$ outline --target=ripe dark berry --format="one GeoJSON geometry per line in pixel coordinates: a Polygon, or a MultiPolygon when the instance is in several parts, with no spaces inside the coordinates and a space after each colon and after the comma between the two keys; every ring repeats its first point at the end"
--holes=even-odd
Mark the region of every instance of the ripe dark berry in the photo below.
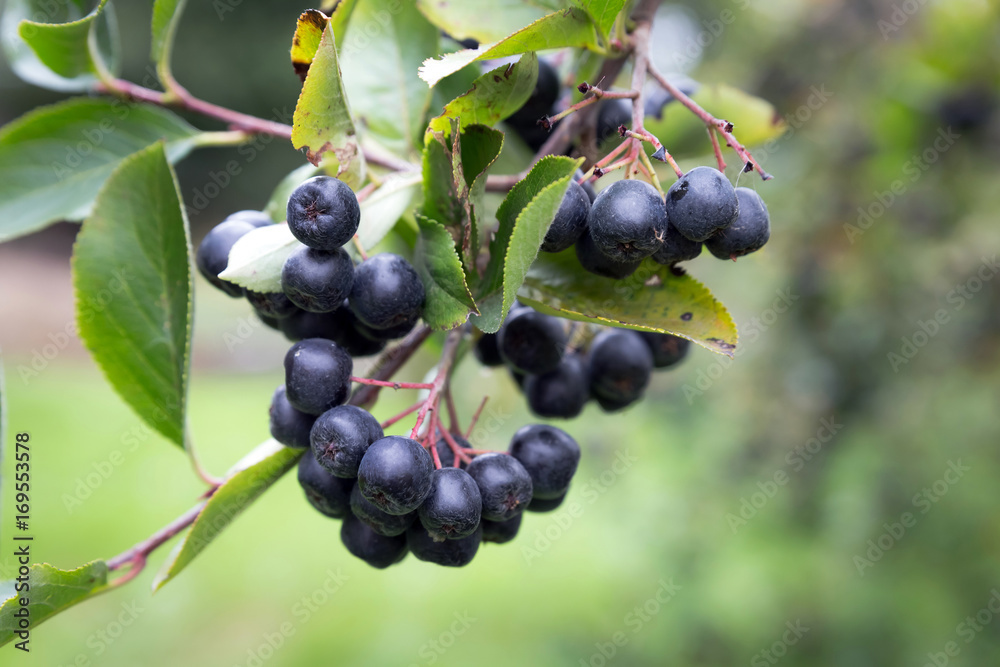
{"type": "Polygon", "coordinates": [[[507,121],[515,125],[536,126],[536,121],[550,111],[557,100],[559,95],[559,76],[555,69],[546,60],[538,60],[538,73],[535,86],[530,96],[520,109],[511,116],[507,121]]]}
{"type": "MultiPolygon", "coordinates": [[[[590,202],[592,205],[596,197],[596,192],[592,183],[588,181],[584,181],[581,185],[587,195],[590,202]]],[[[582,170],[578,169],[573,176],[574,181],[579,182],[585,175],[582,170]]]]}
{"type": "Polygon", "coordinates": [[[649,382],[653,366],[652,354],[646,344],[636,332],[622,329],[613,329],[599,334],[595,339],[590,350],[590,381],[591,393],[596,398],[602,398],[622,407],[640,398],[649,382]]]}
{"type": "Polygon", "coordinates": [[[593,244],[610,259],[624,263],[635,262],[651,255],[659,248],[667,222],[667,216],[662,199],[654,187],[648,183],[637,180],[621,180],[612,184],[600,193],[592,206],[588,219],[588,226],[593,244]]]}
{"type": "Polygon", "coordinates": [[[412,265],[401,256],[390,253],[380,253],[362,262],[355,270],[355,277],[349,300],[351,309],[363,324],[376,329],[387,329],[414,321],[420,316],[425,298],[424,286],[412,265]]]}
{"type": "Polygon", "coordinates": [[[690,345],[690,340],[669,334],[663,334],[652,332],[638,332],[651,351],[655,368],[660,369],[671,367],[684,359],[688,352],[690,345]]]}
{"type": "Polygon", "coordinates": [[[603,277],[615,279],[623,279],[631,275],[641,265],[641,260],[626,262],[622,262],[611,259],[598,249],[588,231],[585,231],[575,245],[575,249],[578,260],[583,268],[589,272],[603,277]]]}
{"type": "Polygon", "coordinates": [[[350,392],[353,364],[349,355],[332,341],[316,338],[301,341],[292,346],[286,354],[284,362],[287,398],[294,408],[309,414],[319,415],[331,408],[344,403],[350,392]]]}
{"type": "Polygon", "coordinates": [[[383,432],[378,422],[367,410],[351,405],[340,405],[325,412],[316,419],[309,436],[311,448],[318,462],[337,477],[352,478],[357,477],[359,465],[370,444],[383,437],[383,432]]]}
{"type": "Polygon", "coordinates": [[[417,518],[417,513],[413,512],[403,515],[391,515],[381,510],[363,496],[359,487],[355,485],[350,496],[350,509],[353,515],[370,527],[380,535],[391,537],[403,534],[417,518]]]}
{"type": "Polygon", "coordinates": [[[300,247],[287,258],[282,269],[281,279],[283,291],[294,304],[306,311],[319,313],[337,310],[350,293],[354,278],[354,266],[349,254],[341,247],[332,251],[318,250],[306,247],[300,247]]]}
{"type": "Polygon", "coordinates": [[[268,214],[262,211],[252,210],[243,210],[230,214],[226,220],[236,220],[249,223],[256,228],[269,226],[275,223],[268,214]]]}
{"type": "Polygon", "coordinates": [[[209,231],[199,245],[196,255],[196,265],[199,271],[212,285],[233,297],[239,297],[243,295],[244,289],[238,285],[218,278],[219,274],[226,269],[231,249],[240,238],[254,229],[254,225],[243,220],[238,220],[227,219],[209,231]]]}
{"type": "Polygon", "coordinates": [[[305,493],[307,499],[312,506],[326,516],[339,519],[346,517],[350,512],[350,500],[351,492],[355,485],[354,480],[341,479],[332,475],[316,462],[311,452],[306,451],[300,461],[298,467],[298,481],[305,493]]]}
{"type": "Polygon", "coordinates": [[[408,553],[406,535],[391,537],[380,535],[370,527],[352,514],[348,514],[341,525],[341,540],[349,552],[370,565],[379,569],[384,569],[402,560],[408,553]]]}
{"type": "Polygon", "coordinates": [[[245,294],[248,301],[258,313],[260,315],[279,320],[286,318],[297,312],[298,308],[284,293],[265,293],[246,290],[245,294]]]}
{"type": "Polygon", "coordinates": [[[482,365],[489,367],[495,367],[503,364],[503,360],[499,352],[496,334],[485,333],[477,340],[473,350],[475,356],[482,365]]]}
{"type": "Polygon", "coordinates": [[[482,501],[477,484],[465,470],[452,467],[447,467],[433,471],[431,478],[431,492],[418,510],[418,516],[424,528],[434,540],[455,539],[465,537],[473,533],[480,523],[482,506],[482,501]]]}
{"type": "Polygon", "coordinates": [[[417,320],[413,319],[385,329],[376,329],[368,326],[359,321],[356,321],[355,328],[361,335],[371,340],[378,342],[385,342],[402,338],[409,334],[415,327],[417,320]]]}
{"type": "Polygon", "coordinates": [[[274,392],[269,411],[269,425],[271,436],[286,447],[308,448],[310,444],[310,431],[317,417],[296,410],[287,400],[285,386],[281,385],[274,392]]]}
{"type": "Polygon", "coordinates": [[[558,508],[565,501],[566,493],[555,498],[549,499],[533,498],[526,510],[531,512],[540,513],[551,512],[558,508]]]}
{"type": "MultiPolygon", "coordinates": [[[[464,469],[468,466],[461,458],[457,458],[449,443],[442,436],[435,445],[441,465],[445,467],[456,467],[464,469]]],[[[471,445],[464,437],[452,433],[451,437],[461,449],[472,449],[471,445]]]]}
{"type": "Polygon", "coordinates": [[[331,251],[341,247],[351,239],[357,231],[360,220],[360,208],[354,192],[343,181],[327,176],[317,176],[305,181],[295,189],[288,200],[287,211],[287,221],[289,229],[298,240],[312,248],[331,251]]]}
{"type": "Polygon", "coordinates": [[[757,251],[768,242],[770,234],[769,214],[765,204],[758,194],[752,189],[741,187],[735,190],[739,203],[739,213],[736,219],[730,226],[706,240],[705,245],[714,256],[720,259],[735,259],[757,251]]]}
{"type": "Polygon", "coordinates": [[[490,542],[498,544],[502,544],[511,541],[517,535],[523,516],[523,512],[506,521],[496,522],[485,520],[481,520],[482,538],[482,542],[490,542]]]}
{"type": "Polygon", "coordinates": [[[482,517],[492,521],[506,521],[521,513],[532,499],[532,482],[531,477],[522,464],[511,456],[499,453],[491,453],[478,456],[468,465],[467,472],[477,483],[482,499],[482,517]]]}
{"type": "Polygon", "coordinates": [[[653,255],[653,259],[660,264],[672,265],[682,261],[688,261],[696,258],[702,253],[702,242],[693,241],[683,236],[669,221],[664,231],[662,244],[653,255]]]}
{"type": "Polygon", "coordinates": [[[373,443],[363,457],[358,472],[358,484],[366,498],[385,512],[400,515],[415,511],[430,493],[433,464],[430,454],[416,441],[400,436],[387,436],[373,443]]]}
{"type": "Polygon", "coordinates": [[[507,365],[521,372],[539,374],[554,370],[562,359],[568,339],[560,319],[527,308],[523,308],[511,313],[498,332],[498,347],[501,355],[507,365]]]}
{"type": "Polygon", "coordinates": [[[590,396],[586,361],[578,354],[566,354],[556,369],[544,374],[527,376],[525,380],[524,391],[529,406],[533,413],[543,418],[572,418],[579,415],[590,396]]]}
{"type": "Polygon", "coordinates": [[[551,253],[560,252],[567,249],[575,243],[586,229],[587,219],[590,209],[590,201],[582,186],[572,180],[541,246],[542,251],[551,253]]]}
{"type": "Polygon", "coordinates": [[[472,561],[477,552],[482,539],[482,529],[479,525],[470,535],[460,538],[436,541],[418,520],[407,530],[406,537],[407,545],[417,559],[444,566],[457,567],[465,566],[472,561]]]}
{"type": "Polygon", "coordinates": [[[682,177],[668,190],[666,198],[666,210],[670,221],[683,236],[694,241],[704,241],[717,232],[733,223],[739,212],[739,203],[733,187],[723,173],[716,169],[702,166],[694,168],[682,177]]]}
{"type": "Polygon", "coordinates": [[[555,499],[565,494],[576,471],[580,456],[580,448],[574,439],[562,430],[552,426],[537,424],[523,427],[515,433],[510,446],[510,455],[521,463],[532,478],[532,497],[540,499],[555,499]]]}
{"type": "Polygon", "coordinates": [[[621,125],[630,125],[632,120],[632,101],[627,99],[610,99],[601,101],[597,117],[597,145],[600,146],[606,141],[620,136],[618,129],[621,125]]]}
{"type": "Polygon", "coordinates": [[[607,398],[603,396],[595,395],[594,400],[605,413],[615,413],[623,410],[633,404],[637,400],[636,398],[622,399],[615,399],[607,398]]]}

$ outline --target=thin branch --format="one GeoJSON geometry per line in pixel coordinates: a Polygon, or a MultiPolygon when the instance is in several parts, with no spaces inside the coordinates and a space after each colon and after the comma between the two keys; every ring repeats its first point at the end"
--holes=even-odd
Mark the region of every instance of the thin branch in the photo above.
{"type": "Polygon", "coordinates": [[[197,504],[172,522],[148,538],[122,553],[108,560],[107,565],[110,571],[114,571],[127,564],[133,564],[134,573],[130,573],[122,583],[131,579],[141,571],[145,564],[146,557],[155,549],[179,533],[194,522],[207,504],[207,500],[197,504]]]}

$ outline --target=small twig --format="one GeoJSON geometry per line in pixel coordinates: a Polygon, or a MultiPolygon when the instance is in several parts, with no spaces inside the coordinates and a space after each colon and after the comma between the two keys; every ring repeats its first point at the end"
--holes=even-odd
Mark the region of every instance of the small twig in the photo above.
{"type": "Polygon", "coordinates": [[[148,538],[122,553],[108,560],[107,565],[109,570],[114,571],[127,564],[133,564],[133,570],[122,583],[132,579],[143,569],[148,555],[158,547],[179,533],[195,521],[208,501],[204,501],[197,504],[172,522],[148,538]]]}
{"type": "Polygon", "coordinates": [[[456,456],[467,464],[471,462],[471,458],[467,453],[471,451],[460,446],[454,438],[452,434],[442,428],[442,435],[446,442],[452,450],[455,455],[456,456]]]}
{"type": "Polygon", "coordinates": [[[351,376],[351,381],[355,383],[372,386],[383,387],[387,387],[395,389],[423,389],[428,390],[433,388],[432,383],[414,383],[404,382],[386,381],[351,376]]]}
{"type": "Polygon", "coordinates": [[[423,404],[423,401],[418,401],[403,411],[381,423],[381,428],[386,429],[403,419],[407,416],[415,412],[421,408],[423,404]]]}
{"type": "Polygon", "coordinates": [[[473,416],[469,426],[464,435],[465,439],[468,440],[472,433],[488,400],[489,396],[484,396],[473,416]]]}
{"type": "Polygon", "coordinates": [[[430,393],[418,414],[416,422],[410,434],[410,439],[416,439],[420,432],[420,428],[429,410],[437,410],[442,392],[446,387],[457,352],[465,331],[465,326],[451,331],[446,339],[440,363],[431,387],[430,393]]]}
{"type": "Polygon", "coordinates": [[[459,427],[459,421],[453,396],[450,385],[445,390],[444,396],[449,416],[449,430],[456,431],[459,427]]]}
{"type": "Polygon", "coordinates": [[[717,132],[717,128],[708,125],[706,128],[712,144],[714,153],[716,157],[719,171],[724,172],[727,166],[722,153],[721,147],[718,140],[717,132]]]}

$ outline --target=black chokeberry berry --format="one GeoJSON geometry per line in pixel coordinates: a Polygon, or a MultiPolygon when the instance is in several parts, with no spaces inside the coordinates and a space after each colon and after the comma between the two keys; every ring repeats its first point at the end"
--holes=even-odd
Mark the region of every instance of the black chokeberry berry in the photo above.
{"type": "Polygon", "coordinates": [[[529,127],[537,127],[536,123],[538,119],[549,113],[559,96],[559,76],[554,67],[544,60],[538,60],[538,72],[535,86],[531,94],[522,107],[508,118],[508,122],[514,125],[529,127]]]}
{"type": "Polygon", "coordinates": [[[482,528],[478,525],[472,533],[466,537],[436,541],[418,520],[407,530],[406,541],[410,550],[417,559],[448,567],[462,567],[471,562],[475,556],[482,540],[482,528]]]}
{"type": "Polygon", "coordinates": [[[672,265],[682,261],[688,261],[697,258],[702,252],[702,242],[691,240],[685,237],[669,221],[664,231],[662,243],[653,255],[653,259],[660,264],[672,265]]]}
{"type": "Polygon", "coordinates": [[[465,470],[452,467],[445,467],[434,471],[431,476],[431,492],[418,510],[418,516],[423,526],[434,540],[455,539],[465,537],[473,533],[480,523],[482,506],[482,501],[477,484],[465,470]]]}
{"type": "Polygon", "coordinates": [[[704,244],[714,256],[720,259],[735,259],[757,251],[766,244],[770,236],[769,214],[766,206],[758,194],[752,189],[741,187],[735,190],[739,203],[739,213],[735,221],[728,227],[708,239],[704,244]]]}
{"type": "Polygon", "coordinates": [[[671,186],[666,195],[666,211],[671,224],[685,237],[693,241],[704,241],[717,232],[730,226],[735,220],[739,212],[739,202],[733,187],[723,172],[714,168],[701,166],[692,169],[671,186]]]}
{"type": "Polygon", "coordinates": [[[246,290],[245,294],[248,301],[258,313],[260,315],[279,320],[289,317],[299,310],[296,306],[284,293],[278,292],[258,292],[246,290]]]}
{"type": "Polygon", "coordinates": [[[534,498],[526,509],[531,512],[538,513],[544,513],[553,511],[563,504],[564,499],[565,501],[566,494],[564,494],[554,498],[548,499],[534,498]]]}
{"type": "Polygon", "coordinates": [[[417,513],[413,512],[403,515],[393,515],[385,512],[366,499],[356,484],[350,494],[350,510],[354,515],[380,535],[391,537],[403,534],[417,518],[417,513]]]}
{"type": "Polygon", "coordinates": [[[585,231],[575,245],[575,249],[578,260],[583,268],[589,272],[603,277],[615,279],[623,279],[634,273],[641,263],[641,260],[625,262],[616,261],[608,257],[597,248],[589,232],[585,231]]]}
{"type": "Polygon", "coordinates": [[[494,367],[503,365],[503,360],[499,352],[496,334],[483,333],[474,345],[473,352],[479,362],[483,365],[489,367],[494,367]]]}
{"type": "Polygon", "coordinates": [[[523,516],[523,512],[508,520],[497,522],[485,520],[481,520],[482,538],[482,542],[490,542],[498,544],[502,544],[513,540],[516,536],[519,530],[523,516]]]}
{"type": "MultiPolygon", "coordinates": [[[[592,183],[588,180],[581,183],[581,185],[588,197],[591,204],[596,200],[596,192],[592,183]]],[[[582,170],[578,169],[577,170],[574,175],[573,180],[579,183],[580,181],[585,175],[582,170]]]]}
{"type": "Polygon", "coordinates": [[[374,329],[388,329],[417,321],[421,313],[425,297],[424,287],[416,271],[411,264],[402,257],[391,253],[381,253],[368,258],[356,267],[354,281],[349,300],[351,309],[362,323],[374,329]]]}
{"type": "Polygon", "coordinates": [[[540,499],[555,499],[565,494],[576,471],[580,456],[580,449],[576,441],[564,431],[550,425],[537,424],[523,427],[515,433],[509,449],[510,455],[521,463],[532,478],[532,497],[540,499]]]}
{"type": "Polygon", "coordinates": [[[350,512],[345,518],[341,527],[341,540],[349,552],[370,565],[379,569],[384,569],[402,560],[408,552],[406,535],[402,535],[391,537],[380,535],[350,512]]]}
{"type": "Polygon", "coordinates": [[[627,179],[613,183],[599,194],[592,207],[588,219],[588,226],[593,244],[609,258],[620,263],[636,262],[650,256],[659,248],[667,222],[667,213],[660,195],[652,185],[643,181],[627,179]]]}
{"type": "Polygon", "coordinates": [[[312,248],[331,251],[341,247],[351,239],[357,231],[360,220],[360,208],[354,192],[343,181],[327,176],[317,176],[305,181],[295,189],[288,200],[287,211],[287,221],[289,229],[298,240],[312,248]]]}
{"type": "Polygon", "coordinates": [[[653,366],[653,358],[648,346],[636,332],[622,329],[614,329],[600,333],[594,340],[590,349],[590,386],[592,395],[596,398],[603,398],[611,404],[626,405],[640,398],[649,382],[653,366]]]}
{"type": "Polygon", "coordinates": [[[610,139],[614,139],[620,136],[618,129],[621,125],[630,125],[632,120],[632,101],[627,99],[618,99],[614,98],[603,100],[600,104],[597,116],[597,134],[596,139],[598,147],[610,139]]]}
{"type": "Polygon", "coordinates": [[[478,456],[468,465],[467,472],[477,483],[482,499],[482,517],[492,521],[507,521],[523,511],[532,498],[532,483],[531,476],[520,462],[512,456],[500,453],[491,453],[478,456]]]}
{"type": "Polygon", "coordinates": [[[587,374],[587,364],[579,354],[572,353],[565,355],[555,370],[539,375],[528,375],[525,380],[524,391],[528,405],[534,414],[546,418],[573,418],[579,415],[589,398],[589,382],[587,374]]]}
{"type": "Polygon", "coordinates": [[[400,436],[388,436],[374,442],[365,453],[358,470],[358,483],[364,496],[382,510],[391,514],[403,515],[416,510],[424,501],[431,490],[431,474],[434,468],[430,454],[416,441],[400,436]]]}
{"type": "Polygon", "coordinates": [[[542,251],[551,253],[560,252],[567,249],[575,243],[586,229],[588,216],[590,209],[590,201],[582,186],[575,182],[571,181],[553,221],[550,226],[541,247],[542,251]]]}
{"type": "Polygon", "coordinates": [[[641,331],[643,332],[638,332],[649,348],[652,354],[654,367],[658,369],[664,369],[675,365],[685,358],[690,346],[690,340],[675,335],[641,331]]]}
{"type": "Polygon", "coordinates": [[[541,313],[529,308],[523,308],[511,313],[498,332],[498,348],[502,357],[507,365],[520,372],[538,374],[550,372],[556,368],[563,357],[568,339],[566,331],[558,318],[541,313]]]}
{"type": "Polygon", "coordinates": [[[337,477],[351,478],[357,477],[359,465],[369,446],[384,435],[379,423],[367,410],[351,405],[340,405],[325,412],[316,418],[309,437],[312,450],[318,462],[337,477]]]}
{"type": "Polygon", "coordinates": [[[299,448],[308,448],[310,444],[310,432],[317,417],[299,411],[292,406],[287,399],[285,386],[281,385],[274,392],[269,411],[269,425],[271,436],[285,446],[299,448]]]}
{"type": "Polygon", "coordinates": [[[281,279],[283,292],[295,305],[306,311],[320,313],[331,312],[339,308],[350,293],[354,278],[354,266],[350,255],[342,248],[337,248],[332,251],[320,250],[307,247],[300,247],[289,255],[282,268],[281,279]]]}
{"type": "Polygon", "coordinates": [[[218,278],[219,274],[227,268],[229,255],[232,248],[241,237],[256,228],[253,224],[244,220],[234,219],[227,219],[208,232],[201,242],[196,253],[195,262],[199,271],[208,282],[232,297],[241,297],[245,290],[240,286],[218,278]]]}
{"type": "MultiPolygon", "coordinates": [[[[456,467],[464,469],[468,466],[461,458],[456,456],[450,445],[443,436],[436,442],[435,446],[441,465],[445,467],[456,467]]],[[[463,436],[451,433],[451,437],[459,447],[461,449],[472,449],[471,445],[463,436]]]]}
{"type": "Polygon", "coordinates": [[[347,399],[350,391],[353,363],[350,356],[331,340],[314,338],[301,341],[292,346],[286,354],[284,361],[286,391],[289,402],[297,409],[308,414],[319,415],[331,408],[344,403],[347,399]]]}
{"type": "Polygon", "coordinates": [[[332,475],[316,462],[310,451],[306,451],[298,463],[298,482],[303,489],[309,503],[317,510],[328,517],[340,519],[350,514],[350,500],[351,492],[355,485],[354,480],[338,478],[332,475]]]}
{"type": "Polygon", "coordinates": [[[251,224],[256,228],[269,226],[275,223],[268,214],[262,211],[254,210],[242,210],[231,214],[227,218],[227,220],[237,220],[251,224]]]}
{"type": "Polygon", "coordinates": [[[356,322],[355,327],[358,332],[363,336],[371,340],[384,343],[384,342],[403,338],[413,330],[417,322],[416,318],[391,327],[383,329],[377,329],[370,327],[359,321],[356,322]]]}

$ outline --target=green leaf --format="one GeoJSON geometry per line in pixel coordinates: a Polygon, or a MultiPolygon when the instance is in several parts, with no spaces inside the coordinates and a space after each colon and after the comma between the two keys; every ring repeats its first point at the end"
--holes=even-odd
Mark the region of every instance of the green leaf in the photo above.
{"type": "MultiPolygon", "coordinates": [[[[361,219],[357,233],[362,247],[370,249],[376,246],[388,233],[406,212],[418,194],[423,176],[418,172],[403,172],[396,176],[385,178],[380,186],[360,204],[361,212],[361,219]]],[[[353,252],[353,244],[348,249],[353,252]]]]}
{"type": "MultiPolygon", "coordinates": [[[[328,17],[319,10],[310,9],[303,12],[298,18],[290,54],[292,65],[297,74],[304,83],[310,67],[316,56],[322,36],[329,21],[328,17]]],[[[335,41],[339,47],[340,40],[335,41]]]]}
{"type": "Polygon", "coordinates": [[[482,316],[473,318],[476,326],[486,333],[496,332],[506,316],[554,218],[575,171],[583,161],[565,157],[547,156],[534,165],[528,175],[513,187],[497,211],[499,226],[490,248],[490,259],[477,298],[482,316]]]}
{"type": "Polygon", "coordinates": [[[178,445],[185,446],[185,419],[190,350],[192,281],[188,225],[175,176],[167,160],[163,145],[157,143],[125,159],[110,176],[97,197],[92,214],[85,220],[74,247],[73,267],[79,334],[116,391],[148,424],[178,445]]]}
{"type": "Polygon", "coordinates": [[[527,53],[515,64],[501,66],[479,77],[469,91],[448,103],[445,107],[442,114],[431,120],[427,131],[447,133],[451,130],[451,119],[459,119],[462,128],[476,124],[491,126],[508,117],[523,106],[533,91],[537,78],[537,56],[533,53],[527,53]]]}
{"type": "Polygon", "coordinates": [[[337,175],[350,171],[354,162],[363,162],[343,85],[332,28],[327,25],[320,42],[316,57],[309,70],[293,116],[292,144],[295,148],[304,150],[309,161],[318,166],[326,154],[337,162],[337,175]]]}
{"type": "Polygon", "coordinates": [[[472,312],[479,313],[465,279],[465,273],[451,234],[442,224],[418,214],[416,217],[419,229],[415,252],[415,265],[426,291],[426,299],[423,314],[424,321],[431,327],[444,330],[450,330],[464,323],[472,312]]]}
{"type": "Polygon", "coordinates": [[[160,81],[165,84],[173,81],[170,69],[170,62],[174,38],[185,5],[187,0],[155,0],[152,19],[152,35],[151,58],[156,63],[160,81]]]}
{"type": "Polygon", "coordinates": [[[650,259],[646,260],[632,276],[622,280],[613,280],[592,274],[583,270],[572,249],[558,254],[543,253],[534,264],[518,294],[519,300],[543,312],[578,321],[674,334],[691,340],[708,349],[732,357],[738,340],[736,327],[729,313],[704,285],[689,275],[675,275],[670,268],[658,264],[650,259]]]}
{"type": "Polygon", "coordinates": [[[355,8],[357,4],[357,0],[335,0],[335,5],[330,16],[330,25],[336,38],[335,42],[338,49],[342,46],[348,30],[348,25],[352,17],[355,8]]]}
{"type": "MultiPolygon", "coordinates": [[[[108,567],[104,561],[94,561],[75,570],[68,571],[58,569],[48,564],[35,564],[31,566],[27,582],[30,587],[30,593],[16,592],[5,600],[0,608],[0,647],[14,640],[22,641],[25,637],[16,635],[21,630],[19,612],[25,608],[29,614],[31,630],[52,616],[107,590],[108,567]],[[26,607],[20,605],[23,598],[29,601],[26,607]]],[[[13,589],[14,582],[5,582],[5,588],[13,589]]]]}
{"type": "Polygon", "coordinates": [[[130,104],[119,100],[77,98],[35,110],[0,129],[0,242],[37,230],[58,220],[80,220],[88,215],[98,191],[113,170],[125,157],[160,140],[167,141],[167,155],[173,163],[184,157],[196,143],[197,130],[169,111],[145,105],[130,104]]]}
{"type": "Polygon", "coordinates": [[[615,20],[626,4],[626,0],[575,0],[575,2],[588,12],[600,30],[603,36],[607,36],[613,25],[615,20]]]}
{"type": "Polygon", "coordinates": [[[422,146],[423,133],[432,93],[417,75],[417,70],[423,61],[439,53],[439,31],[424,18],[412,3],[398,0],[369,0],[356,7],[353,20],[360,26],[379,26],[378,30],[357,30],[349,32],[339,53],[346,88],[352,101],[352,109],[356,123],[391,151],[405,155],[422,146]]]}
{"type": "Polygon", "coordinates": [[[475,268],[481,242],[478,222],[485,217],[485,189],[488,172],[500,156],[504,141],[504,134],[498,130],[481,125],[470,125],[462,132],[461,147],[462,170],[468,190],[470,225],[470,231],[461,250],[461,255],[465,260],[466,273],[471,277],[479,278],[475,268]]]}
{"type": "Polygon", "coordinates": [[[477,49],[468,49],[425,61],[420,70],[420,77],[432,86],[445,77],[478,60],[499,58],[548,49],[568,47],[585,47],[597,51],[601,50],[595,25],[587,13],[583,9],[571,8],[551,13],[528,26],[495,43],[482,45],[477,49]]]}
{"type": "MultiPolygon", "coordinates": [[[[17,33],[28,45],[35,54],[39,61],[58,76],[70,80],[87,75],[101,75],[118,69],[120,52],[117,31],[117,24],[109,10],[106,18],[101,19],[108,1],[101,0],[92,11],[78,20],[65,23],[43,23],[25,19],[20,22],[17,33]]],[[[15,0],[15,4],[24,4],[24,0],[15,0]]],[[[46,16],[46,12],[42,11],[35,15],[46,16]]]]}
{"type": "Polygon", "coordinates": [[[206,502],[204,508],[154,580],[152,590],[157,591],[186,567],[239,515],[297,463],[304,450],[283,447],[275,440],[268,440],[256,448],[234,467],[225,481],[206,502]]]}
{"type": "Polygon", "coordinates": [[[492,0],[489,4],[489,11],[484,13],[482,4],[475,2],[456,2],[452,0],[417,0],[417,7],[433,24],[456,39],[473,39],[481,43],[495,42],[543,17],[553,10],[543,3],[537,3],[524,0],[492,0]]]}

